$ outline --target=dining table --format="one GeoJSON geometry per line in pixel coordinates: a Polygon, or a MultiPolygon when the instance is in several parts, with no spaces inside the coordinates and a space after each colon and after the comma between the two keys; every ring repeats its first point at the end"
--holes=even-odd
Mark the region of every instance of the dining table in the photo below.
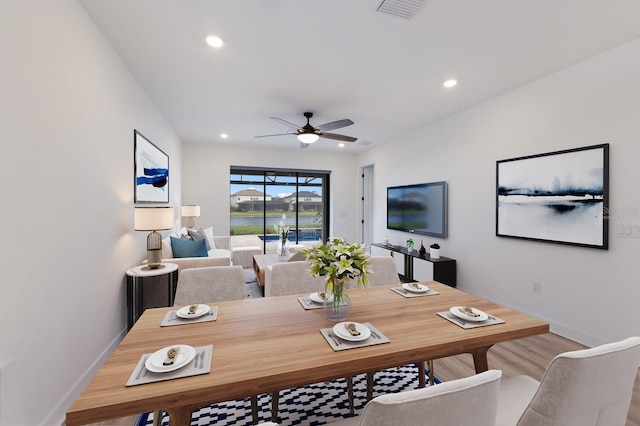
{"type": "Polygon", "coordinates": [[[137,414],[162,410],[168,413],[171,426],[190,426],[192,410],[218,402],[235,400],[359,374],[466,353],[472,354],[476,373],[489,369],[488,351],[494,344],[549,332],[548,323],[476,296],[434,281],[421,283],[431,288],[431,294],[420,297],[405,297],[398,285],[348,289],[352,304],[348,321],[371,325],[385,337],[384,343],[339,350],[326,337],[326,331],[336,323],[328,320],[323,309],[305,309],[301,295],[259,298],[214,303],[217,315],[214,321],[193,322],[172,326],[160,326],[174,307],[147,309],[99,369],[66,413],[66,426],[94,423],[137,414]],[[207,363],[207,373],[131,386],[127,384],[144,355],[172,345],[187,345],[193,347],[213,347],[207,363]],[[449,316],[448,312],[455,306],[473,307],[498,320],[483,326],[464,327],[465,323],[449,316]]]}

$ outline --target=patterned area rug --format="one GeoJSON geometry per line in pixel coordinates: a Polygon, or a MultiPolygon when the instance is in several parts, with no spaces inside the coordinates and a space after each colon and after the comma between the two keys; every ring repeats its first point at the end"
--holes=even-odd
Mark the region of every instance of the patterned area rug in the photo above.
{"type": "MultiPolygon", "coordinates": [[[[280,426],[301,425],[321,425],[334,422],[349,415],[346,380],[342,379],[326,383],[322,383],[281,391],[279,399],[279,418],[278,422],[280,426]]],[[[203,407],[193,413],[191,426],[247,426],[252,424],[250,398],[203,407]]],[[[414,363],[402,367],[376,372],[373,396],[418,388],[418,371],[414,363]]],[[[357,415],[366,405],[366,375],[362,374],[354,377],[354,402],[357,415]]],[[[261,422],[270,421],[271,411],[271,395],[261,395],[259,399],[259,414],[261,422]]],[[[153,413],[145,413],[139,417],[136,426],[153,426],[153,413]]],[[[165,414],[162,419],[162,426],[168,426],[170,418],[165,414]]],[[[436,377],[435,383],[441,383],[436,377]]]]}

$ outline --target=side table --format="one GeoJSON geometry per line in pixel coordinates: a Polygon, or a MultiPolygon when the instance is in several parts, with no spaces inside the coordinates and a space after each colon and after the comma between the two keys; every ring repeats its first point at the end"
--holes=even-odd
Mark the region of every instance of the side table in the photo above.
{"type": "MultiPolygon", "coordinates": [[[[178,276],[178,265],[171,263],[163,263],[161,268],[151,269],[146,265],[142,265],[131,268],[126,272],[127,278],[127,315],[128,331],[132,327],[137,320],[142,314],[146,308],[157,307],[165,307],[173,305],[178,276]],[[161,277],[166,275],[167,281],[167,299],[153,302],[148,296],[145,302],[145,278],[156,277],[161,277]]],[[[148,285],[147,293],[153,294],[154,287],[148,285]]]]}

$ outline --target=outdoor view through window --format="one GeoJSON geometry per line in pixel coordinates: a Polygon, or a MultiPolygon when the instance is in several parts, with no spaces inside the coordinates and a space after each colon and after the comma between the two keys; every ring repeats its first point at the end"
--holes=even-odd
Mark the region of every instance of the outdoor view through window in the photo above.
{"type": "Polygon", "coordinates": [[[289,244],[311,245],[326,239],[328,226],[328,204],[329,172],[320,171],[248,169],[232,166],[230,176],[230,231],[235,246],[259,245],[267,253],[275,253],[279,238],[278,227],[282,221],[289,230],[288,239],[289,244]]]}

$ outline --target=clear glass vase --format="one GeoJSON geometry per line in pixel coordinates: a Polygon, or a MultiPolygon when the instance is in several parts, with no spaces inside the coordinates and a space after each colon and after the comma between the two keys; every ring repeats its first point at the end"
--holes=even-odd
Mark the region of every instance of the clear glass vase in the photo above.
{"type": "Polygon", "coordinates": [[[279,239],[277,247],[277,252],[279,261],[287,261],[289,257],[289,247],[288,240],[279,239]]]}
{"type": "Polygon", "coordinates": [[[351,305],[351,300],[348,294],[345,290],[345,281],[334,278],[333,277],[331,284],[327,285],[325,289],[326,296],[323,306],[327,319],[337,322],[343,321],[347,319],[350,313],[352,304],[351,305]]]}

